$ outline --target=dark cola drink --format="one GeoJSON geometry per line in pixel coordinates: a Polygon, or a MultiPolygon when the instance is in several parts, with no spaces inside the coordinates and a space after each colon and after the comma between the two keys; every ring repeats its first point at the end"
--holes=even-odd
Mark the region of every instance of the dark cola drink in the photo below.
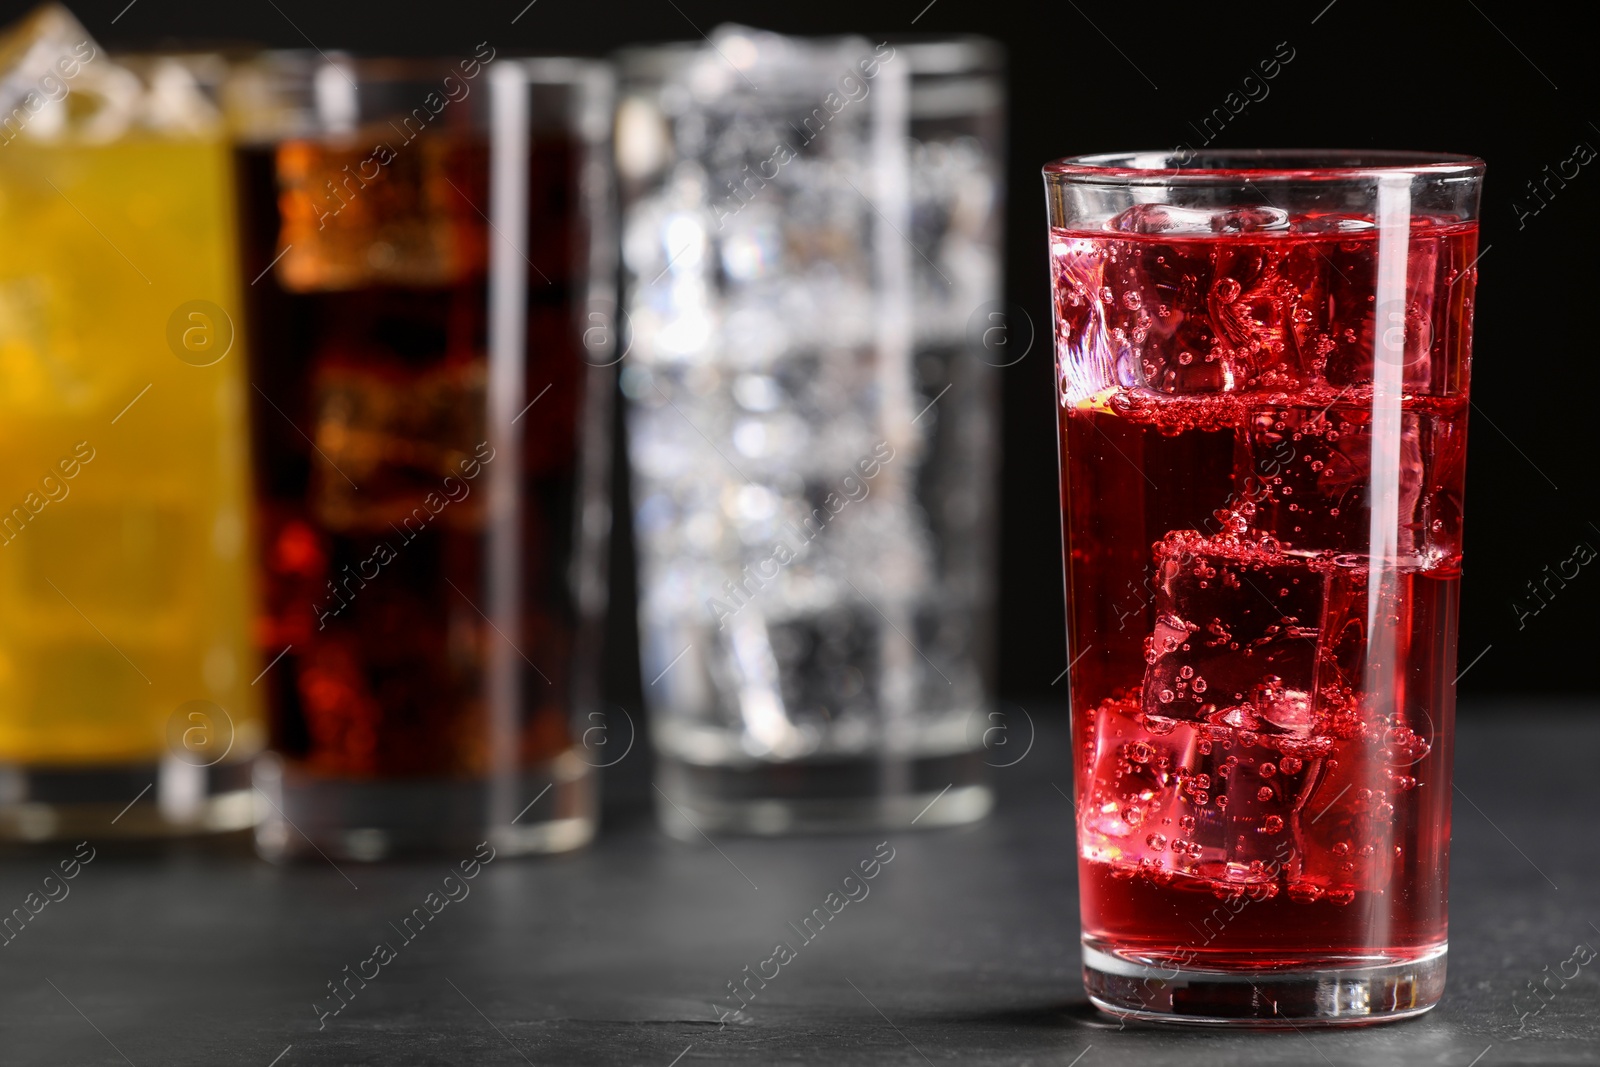
{"type": "Polygon", "coordinates": [[[593,696],[593,650],[574,583],[596,580],[597,540],[580,532],[583,498],[604,471],[603,456],[589,455],[607,391],[584,341],[593,227],[582,171],[595,147],[561,123],[556,90],[479,59],[475,65],[356,64],[347,70],[323,65],[311,78],[320,93],[347,97],[344,127],[245,143],[237,152],[250,338],[261,611],[257,632],[272,709],[275,790],[290,809],[268,816],[262,848],[275,855],[305,848],[303,814],[319,847],[363,858],[497,831],[512,848],[547,849],[578,845],[592,830],[589,763],[573,745],[572,719],[593,696]],[[518,813],[548,786],[547,807],[518,813]],[[349,93],[328,71],[351,76],[349,93]]]}

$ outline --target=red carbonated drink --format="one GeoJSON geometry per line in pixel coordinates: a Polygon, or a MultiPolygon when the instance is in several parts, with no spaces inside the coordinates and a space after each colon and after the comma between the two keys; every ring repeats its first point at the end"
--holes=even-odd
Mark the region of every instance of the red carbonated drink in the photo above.
{"type": "MultiPolygon", "coordinates": [[[[1208,195],[1130,203],[1097,219],[1070,216],[1088,197],[1052,199],[1051,259],[1057,352],[1080,882],[1087,985],[1100,1007],[1153,1018],[1264,1023],[1369,1021],[1427,1010],[1442,992],[1467,390],[1478,230],[1471,210],[1424,211],[1427,159],[1392,176],[1371,165],[1361,174],[1326,178],[1343,195],[1314,195],[1315,167],[1283,185],[1213,169],[1208,195]],[[1228,185],[1256,194],[1241,202],[1215,196],[1228,185]]],[[[1070,160],[1051,176],[1052,190],[1075,181],[1070,160]]]]}

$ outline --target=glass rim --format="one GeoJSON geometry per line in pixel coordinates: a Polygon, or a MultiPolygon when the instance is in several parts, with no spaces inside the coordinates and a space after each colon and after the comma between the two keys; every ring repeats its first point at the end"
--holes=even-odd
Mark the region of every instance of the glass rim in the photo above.
{"type": "MultiPolygon", "coordinates": [[[[996,39],[981,34],[954,33],[950,34],[919,34],[886,37],[883,42],[909,57],[914,76],[1004,74],[1007,52],[1005,45],[996,39]]],[[[706,44],[698,41],[667,41],[627,45],[613,51],[609,57],[617,67],[619,79],[625,81],[646,81],[674,76],[705,53],[706,44]]],[[[870,44],[874,37],[869,34],[834,34],[817,36],[777,33],[781,37],[804,46],[826,48],[857,40],[870,44]]],[[[742,24],[728,22],[716,27],[750,29],[742,24]]]]}
{"type": "Polygon", "coordinates": [[[368,55],[336,50],[323,52],[312,49],[287,48],[261,50],[242,57],[234,66],[243,69],[269,69],[272,73],[292,79],[308,80],[325,68],[334,68],[361,81],[376,83],[430,79],[442,74],[458,74],[459,59],[436,55],[410,56],[368,55]]]}
{"type": "Polygon", "coordinates": [[[1222,149],[1194,152],[1166,149],[1077,155],[1051,161],[1041,168],[1047,183],[1165,184],[1173,183],[1218,184],[1241,181],[1332,181],[1379,177],[1405,173],[1437,180],[1481,179],[1486,163],[1473,155],[1436,152],[1364,149],[1222,149]]]}
{"type": "MultiPolygon", "coordinates": [[[[218,56],[228,61],[234,70],[270,69],[273,73],[291,78],[310,79],[320,68],[333,67],[355,76],[357,80],[377,83],[434,78],[440,74],[460,76],[460,63],[477,56],[359,54],[338,50],[319,51],[301,48],[251,49],[235,56],[222,50],[199,50],[193,53],[156,51],[117,53],[118,57],[132,57],[138,59],[177,58],[218,56]]],[[[567,67],[578,73],[574,80],[611,70],[605,59],[564,52],[526,53],[502,50],[489,60],[478,60],[483,68],[496,64],[515,66],[534,73],[567,67]]]]}

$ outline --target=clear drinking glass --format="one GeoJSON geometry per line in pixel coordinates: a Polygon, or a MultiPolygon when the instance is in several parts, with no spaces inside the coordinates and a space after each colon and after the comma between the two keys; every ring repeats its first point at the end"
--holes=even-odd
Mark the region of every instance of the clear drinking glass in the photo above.
{"type": "Polygon", "coordinates": [[[1257,1025],[1361,1023],[1419,1014],[1438,1002],[1446,973],[1446,893],[1465,442],[1481,160],[1415,153],[1244,151],[1177,157],[1156,153],[1077,157],[1045,166],[1054,301],[1085,985],[1101,1009],[1148,1019],[1257,1025]]]}
{"type": "Polygon", "coordinates": [[[226,129],[203,83],[222,62],[211,56],[109,56],[61,6],[43,7],[0,39],[0,455],[0,839],[158,836],[243,829],[251,825],[250,764],[267,739],[250,633],[250,537],[244,348],[223,308],[238,307],[233,194],[226,129]]]}
{"type": "Polygon", "coordinates": [[[982,753],[982,717],[991,705],[996,357],[972,342],[968,324],[998,306],[1001,97],[998,48],[978,40],[876,45],[863,39],[805,40],[723,26],[703,45],[644,49],[624,55],[616,142],[625,211],[623,249],[631,343],[623,369],[640,575],[643,673],[658,761],[658,812],[668,833],[697,840],[699,829],[765,833],[879,825],[942,825],[979,819],[992,804],[982,753]]]}
{"type": "Polygon", "coordinates": [[[455,61],[366,60],[276,54],[242,66],[229,84],[229,102],[242,141],[237,153],[252,370],[262,601],[258,630],[275,747],[256,774],[267,803],[257,845],[270,858],[312,851],[361,859],[490,841],[510,852],[566,850],[589,841],[596,821],[592,764],[574,746],[572,727],[597,701],[597,624],[603,608],[610,406],[614,380],[609,334],[589,321],[611,292],[609,147],[612,81],[603,65],[569,60],[514,61],[484,47],[455,61]]]}

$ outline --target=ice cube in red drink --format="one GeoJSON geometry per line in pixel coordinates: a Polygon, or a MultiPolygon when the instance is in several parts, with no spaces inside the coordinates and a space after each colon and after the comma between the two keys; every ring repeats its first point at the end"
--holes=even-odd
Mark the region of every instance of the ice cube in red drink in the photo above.
{"type": "Polygon", "coordinates": [[[1245,729],[1303,734],[1310,729],[1316,680],[1318,626],[1322,612],[1324,574],[1305,560],[1286,556],[1271,537],[1249,537],[1242,514],[1222,513],[1229,530],[1211,538],[1194,531],[1173,531],[1155,545],[1156,625],[1146,645],[1143,702],[1146,713],[1245,729]]]}

